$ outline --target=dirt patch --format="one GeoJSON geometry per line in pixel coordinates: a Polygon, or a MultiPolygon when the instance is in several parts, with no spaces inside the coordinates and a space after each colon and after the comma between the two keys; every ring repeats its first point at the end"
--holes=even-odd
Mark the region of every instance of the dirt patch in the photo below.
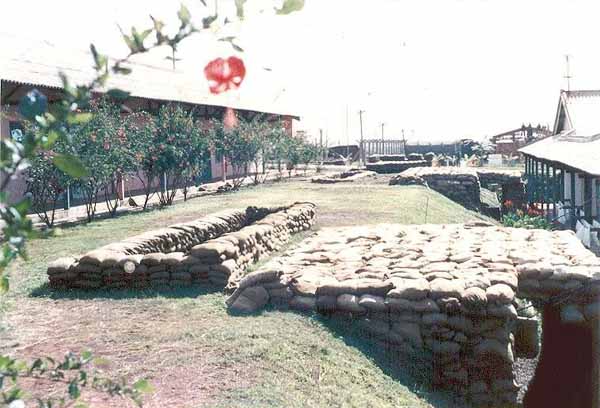
{"type": "MultiPolygon", "coordinates": [[[[243,364],[229,364],[223,350],[202,341],[214,328],[214,320],[208,323],[208,317],[191,304],[187,309],[167,304],[167,300],[143,299],[125,302],[110,300],[44,300],[31,304],[17,304],[15,308],[20,313],[10,313],[6,320],[10,327],[19,327],[18,331],[9,331],[2,334],[0,342],[13,346],[2,350],[28,360],[40,356],[51,356],[59,360],[65,351],[93,350],[95,356],[102,359],[102,363],[94,365],[103,373],[112,377],[124,377],[132,382],[139,378],[148,378],[156,392],[143,398],[147,407],[163,407],[168,406],[187,407],[203,405],[218,398],[221,393],[254,383],[253,370],[243,364]],[[34,323],[42,314],[45,322],[44,326],[34,323]]],[[[105,395],[93,393],[86,394],[86,399],[92,406],[113,407],[134,406],[119,398],[107,399],[105,395]]],[[[53,395],[65,389],[64,385],[45,382],[28,380],[34,391],[33,396],[46,394],[53,395]]]]}

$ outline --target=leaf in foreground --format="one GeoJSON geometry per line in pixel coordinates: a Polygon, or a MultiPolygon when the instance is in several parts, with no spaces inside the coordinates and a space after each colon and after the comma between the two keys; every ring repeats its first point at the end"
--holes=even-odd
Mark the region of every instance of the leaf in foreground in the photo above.
{"type": "Polygon", "coordinates": [[[53,163],[61,170],[71,176],[77,178],[88,176],[88,172],[84,165],[81,163],[80,159],[73,155],[69,154],[57,154],[53,159],[53,163]]]}

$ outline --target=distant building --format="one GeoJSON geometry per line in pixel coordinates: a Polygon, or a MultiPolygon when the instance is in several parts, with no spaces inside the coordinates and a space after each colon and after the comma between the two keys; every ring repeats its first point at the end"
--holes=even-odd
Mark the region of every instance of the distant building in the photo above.
{"type": "Polygon", "coordinates": [[[600,90],[563,91],[560,95],[552,136],[543,139],[518,150],[525,156],[528,201],[542,208],[564,226],[573,229],[586,245],[594,249],[600,249],[598,234],[600,228],[600,90]]]}
{"type": "Polygon", "coordinates": [[[535,141],[549,136],[552,132],[546,127],[538,124],[535,128],[530,123],[527,127],[523,124],[520,128],[513,129],[490,137],[490,142],[494,148],[493,153],[509,156],[517,156],[520,148],[535,141]]]}
{"type": "MultiPolygon", "coordinates": [[[[210,94],[201,74],[190,75],[186,73],[139,63],[129,63],[133,70],[128,76],[114,75],[110,77],[105,89],[99,89],[98,93],[111,88],[117,88],[130,92],[130,96],[123,104],[123,114],[134,111],[157,112],[162,105],[173,102],[180,103],[185,109],[192,109],[202,119],[222,118],[226,107],[234,108],[239,117],[249,118],[262,113],[268,122],[279,123],[291,136],[293,120],[299,120],[298,116],[282,108],[279,101],[280,91],[269,93],[265,86],[264,92],[258,95],[242,94],[242,88],[237,96],[225,94],[217,95],[210,94]]],[[[47,42],[10,36],[0,39],[3,48],[0,57],[0,112],[0,138],[18,138],[22,133],[21,117],[18,113],[18,104],[23,95],[35,88],[45,94],[51,104],[61,98],[62,82],[58,74],[63,71],[75,85],[87,83],[94,77],[93,60],[90,51],[69,50],[55,46],[47,42]]],[[[231,177],[235,167],[213,154],[204,174],[199,174],[197,178],[206,181],[221,179],[224,173],[231,177]]],[[[20,174],[18,178],[9,184],[9,200],[14,201],[20,199],[26,191],[25,174],[20,174]]],[[[135,175],[125,175],[123,184],[117,194],[136,194],[142,187],[135,175]]],[[[80,202],[77,192],[71,191],[71,204],[80,202]]]]}

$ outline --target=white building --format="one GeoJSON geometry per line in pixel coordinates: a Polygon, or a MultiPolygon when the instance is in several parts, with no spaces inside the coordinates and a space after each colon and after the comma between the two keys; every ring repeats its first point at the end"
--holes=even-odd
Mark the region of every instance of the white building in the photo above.
{"type": "Polygon", "coordinates": [[[600,228],[600,90],[562,91],[560,95],[552,136],[519,149],[526,159],[527,190],[529,202],[534,203],[553,215],[554,219],[566,227],[573,229],[585,244],[592,249],[600,250],[600,243],[598,239],[600,228]]]}

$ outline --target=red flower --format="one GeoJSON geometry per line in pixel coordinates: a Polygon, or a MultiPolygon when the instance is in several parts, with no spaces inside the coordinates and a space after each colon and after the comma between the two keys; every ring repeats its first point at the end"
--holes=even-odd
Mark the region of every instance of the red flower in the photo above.
{"type": "Polygon", "coordinates": [[[204,69],[205,75],[209,83],[209,86],[211,93],[216,94],[232,89],[237,89],[241,84],[246,74],[246,70],[243,61],[235,56],[231,56],[226,60],[222,58],[218,58],[208,63],[204,69]]]}

